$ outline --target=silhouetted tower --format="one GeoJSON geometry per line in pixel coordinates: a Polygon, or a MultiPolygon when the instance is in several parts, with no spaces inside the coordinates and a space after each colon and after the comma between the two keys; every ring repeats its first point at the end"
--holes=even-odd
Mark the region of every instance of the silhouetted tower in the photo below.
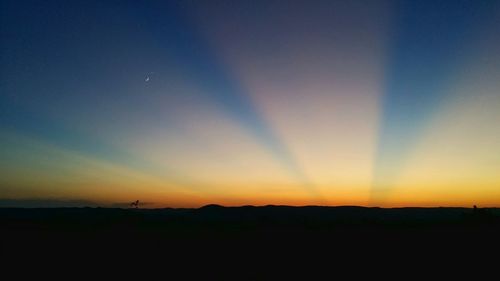
{"type": "Polygon", "coordinates": [[[137,210],[139,204],[139,200],[135,200],[137,201],[131,203],[130,205],[132,208],[134,205],[137,210]]]}

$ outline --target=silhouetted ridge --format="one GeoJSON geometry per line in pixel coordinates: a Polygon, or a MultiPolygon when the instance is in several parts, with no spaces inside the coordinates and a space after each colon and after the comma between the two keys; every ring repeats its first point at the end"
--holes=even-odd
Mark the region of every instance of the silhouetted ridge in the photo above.
{"type": "Polygon", "coordinates": [[[313,229],[333,230],[341,228],[408,227],[425,227],[429,228],[458,227],[468,227],[479,225],[491,228],[500,228],[500,209],[492,208],[395,208],[391,209],[350,206],[331,207],[315,206],[305,206],[299,207],[266,205],[268,206],[256,206],[226,207],[215,204],[210,204],[197,209],[187,208],[144,209],[98,208],[62,208],[32,209],[0,208],[0,224],[6,228],[40,228],[63,229],[67,228],[82,229],[123,229],[127,231],[133,231],[144,228],[161,229],[211,229],[266,229],[270,228],[301,229],[313,229]]]}
{"type": "Polygon", "coordinates": [[[202,210],[213,209],[219,209],[224,208],[226,207],[216,204],[209,204],[204,206],[203,206],[198,209],[202,210]]]}

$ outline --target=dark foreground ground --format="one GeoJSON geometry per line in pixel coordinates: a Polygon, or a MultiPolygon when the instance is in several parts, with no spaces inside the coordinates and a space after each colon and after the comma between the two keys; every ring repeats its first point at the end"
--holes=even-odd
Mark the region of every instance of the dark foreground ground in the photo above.
{"type": "MultiPolygon", "coordinates": [[[[284,206],[246,207],[225,207],[210,205],[197,209],[129,209],[83,208],[27,209],[8,208],[0,209],[1,249],[2,259],[12,265],[41,265],[45,269],[77,266],[81,272],[99,267],[108,268],[113,264],[118,264],[119,273],[128,272],[140,264],[164,271],[174,271],[187,267],[183,274],[199,274],[210,276],[216,272],[229,272],[233,270],[240,273],[239,278],[214,278],[219,279],[266,279],[262,268],[290,273],[303,268],[306,263],[315,264],[317,270],[341,270],[348,265],[373,265],[377,268],[409,266],[414,274],[431,265],[441,269],[444,263],[451,263],[454,269],[467,268],[473,263],[479,262],[487,268],[497,268],[499,259],[488,257],[492,254],[498,257],[500,241],[500,209],[436,208],[401,208],[393,209],[350,207],[290,207],[284,206]]],[[[353,270],[352,276],[366,274],[364,270],[353,270]]]]}

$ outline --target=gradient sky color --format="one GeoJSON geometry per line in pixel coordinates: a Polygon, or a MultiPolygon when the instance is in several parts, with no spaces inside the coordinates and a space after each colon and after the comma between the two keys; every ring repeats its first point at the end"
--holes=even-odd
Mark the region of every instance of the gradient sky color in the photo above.
{"type": "Polygon", "coordinates": [[[252,204],[402,206],[500,206],[500,13],[500,1],[415,1],[411,0],[299,1],[258,0],[250,1],[22,1],[1,0],[0,5],[0,206],[36,206],[87,205],[116,206],[139,199],[149,207],[195,207],[211,203],[230,205],[252,204]]]}

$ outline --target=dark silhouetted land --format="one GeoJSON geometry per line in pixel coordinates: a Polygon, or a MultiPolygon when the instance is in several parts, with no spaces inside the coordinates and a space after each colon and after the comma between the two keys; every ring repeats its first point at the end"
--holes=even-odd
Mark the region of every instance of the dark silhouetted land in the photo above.
{"type": "Polygon", "coordinates": [[[25,237],[24,243],[38,239],[55,239],[55,241],[74,240],[82,244],[86,242],[98,243],[109,238],[113,241],[118,241],[123,238],[130,244],[144,242],[143,239],[160,244],[178,241],[213,239],[217,240],[240,239],[247,241],[277,237],[284,239],[293,237],[317,240],[323,238],[334,239],[345,235],[349,238],[358,235],[371,237],[396,234],[402,236],[420,233],[447,233],[456,237],[466,234],[471,236],[500,232],[500,209],[494,208],[485,209],[479,208],[370,208],[349,206],[337,207],[308,206],[302,207],[278,206],[261,206],[224,207],[217,205],[209,205],[196,209],[177,208],[154,209],[92,208],[0,208],[0,223],[2,227],[2,236],[15,240],[25,237]]]}
{"type": "Polygon", "coordinates": [[[500,226],[500,208],[371,208],[351,206],[332,207],[312,206],[297,207],[272,205],[258,207],[252,206],[228,207],[212,204],[197,209],[185,208],[146,209],[122,208],[0,208],[0,221],[4,230],[17,232],[30,231],[48,232],[53,231],[84,232],[116,231],[122,233],[140,233],[157,232],[163,235],[190,234],[196,235],[199,231],[209,233],[230,234],[257,231],[311,231],[370,230],[396,230],[400,229],[427,230],[459,229],[468,230],[497,230],[500,226]]]}
{"type": "MultiPolygon", "coordinates": [[[[181,209],[57,208],[34,209],[8,208],[0,209],[2,256],[25,263],[27,258],[36,261],[50,261],[46,256],[54,254],[68,263],[84,258],[85,262],[92,261],[101,264],[118,261],[139,262],[152,255],[161,257],[147,261],[161,264],[162,269],[168,259],[170,264],[196,264],[219,261],[237,266],[241,260],[256,256],[260,258],[251,262],[272,267],[279,255],[280,261],[293,264],[295,259],[306,260],[326,255],[329,262],[340,259],[342,263],[363,263],[382,262],[378,255],[389,254],[393,262],[404,256],[426,255],[426,261],[435,260],[438,264],[443,254],[463,261],[472,257],[464,255],[464,251],[475,251],[492,250],[498,247],[500,234],[500,208],[399,208],[329,207],[309,206],[305,207],[271,206],[256,207],[252,206],[232,207],[209,205],[196,209],[181,209]]],[[[258,273],[249,270],[248,276],[260,278],[258,273]]]]}

